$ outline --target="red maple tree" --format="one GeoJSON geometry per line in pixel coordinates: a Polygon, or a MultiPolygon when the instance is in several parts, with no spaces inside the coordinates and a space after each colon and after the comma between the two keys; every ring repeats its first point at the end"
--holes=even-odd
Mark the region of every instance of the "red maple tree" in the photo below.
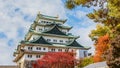
{"type": "Polygon", "coordinates": [[[100,62],[104,60],[103,56],[105,51],[108,49],[109,49],[109,35],[107,34],[105,35],[100,37],[97,42],[95,48],[96,46],[96,50],[94,58],[94,62],[100,62]]]}
{"type": "Polygon", "coordinates": [[[76,60],[74,56],[74,53],[70,52],[48,52],[50,53],[46,53],[43,57],[36,61],[37,62],[33,64],[33,68],[74,68],[75,63],[76,65],[76,60]]]}

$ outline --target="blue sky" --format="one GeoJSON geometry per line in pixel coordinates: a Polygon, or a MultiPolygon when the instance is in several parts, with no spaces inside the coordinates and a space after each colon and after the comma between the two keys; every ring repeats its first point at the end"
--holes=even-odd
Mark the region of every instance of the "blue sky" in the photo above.
{"type": "MultiPolygon", "coordinates": [[[[30,24],[32,24],[35,19],[38,12],[39,11],[43,14],[52,16],[56,16],[59,15],[59,17],[63,19],[67,19],[67,21],[65,25],[73,26],[73,29],[69,32],[75,33],[73,34],[81,37],[77,40],[80,44],[87,46],[91,46],[92,48],[93,43],[89,37],[88,36],[88,35],[92,29],[95,29],[95,25],[96,25],[93,21],[88,18],[87,18],[86,14],[92,12],[92,8],[88,9],[89,8],[83,8],[80,6],[75,9],[71,10],[66,9],[62,0],[0,0],[0,34],[0,65],[12,65],[16,64],[12,62],[13,58],[14,60],[13,53],[18,44],[20,40],[24,39],[24,37],[28,30],[30,26],[30,24]]],[[[92,50],[89,51],[92,52],[94,51],[93,47],[92,50]]]]}

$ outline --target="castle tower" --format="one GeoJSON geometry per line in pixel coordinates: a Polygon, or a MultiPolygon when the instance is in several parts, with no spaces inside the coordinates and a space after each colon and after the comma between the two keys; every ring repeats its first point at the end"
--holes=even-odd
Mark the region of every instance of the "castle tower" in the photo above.
{"type": "Polygon", "coordinates": [[[58,16],[56,17],[44,15],[39,13],[36,18],[33,24],[32,23],[28,32],[25,37],[25,39],[21,41],[19,45],[17,47],[16,51],[14,53],[15,58],[14,61],[15,62],[19,65],[20,68],[26,68],[26,66],[27,62],[36,60],[42,57],[45,53],[50,52],[66,52],[70,51],[68,52],[74,51],[76,53],[76,57],[77,59],[86,57],[87,55],[87,50],[90,48],[86,48],[78,43],[76,40],[76,39],[80,37],[79,36],[75,36],[70,33],[69,34],[69,30],[73,27],[66,26],[63,24],[67,21],[66,20],[62,20],[58,18],[58,16]]]}

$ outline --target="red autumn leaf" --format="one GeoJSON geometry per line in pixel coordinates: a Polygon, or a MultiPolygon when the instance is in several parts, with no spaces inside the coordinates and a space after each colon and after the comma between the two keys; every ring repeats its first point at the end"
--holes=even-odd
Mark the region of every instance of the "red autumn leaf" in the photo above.
{"type": "Polygon", "coordinates": [[[98,40],[96,46],[96,50],[94,58],[94,62],[100,62],[104,60],[103,57],[104,52],[109,48],[109,43],[108,45],[109,41],[109,36],[107,35],[103,35],[105,36],[101,36],[98,40]]]}
{"type": "Polygon", "coordinates": [[[76,63],[76,60],[74,56],[74,53],[70,52],[50,52],[48,53],[47,53],[40,59],[35,62],[37,63],[33,65],[33,68],[73,68],[76,63]]]}

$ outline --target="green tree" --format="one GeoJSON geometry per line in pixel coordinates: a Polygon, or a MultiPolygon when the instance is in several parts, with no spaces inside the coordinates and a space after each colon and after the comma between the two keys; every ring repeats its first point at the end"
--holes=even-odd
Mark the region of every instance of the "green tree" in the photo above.
{"type": "MultiPolygon", "coordinates": [[[[99,9],[95,10],[93,10],[95,11],[86,15],[96,23],[99,23],[103,25],[103,27],[101,28],[107,27],[109,30],[106,32],[106,30],[102,29],[98,29],[97,27],[97,29],[92,31],[90,36],[94,41],[94,39],[96,40],[98,39],[100,35],[102,35],[106,33],[110,33],[109,35],[110,37],[111,43],[112,41],[113,43],[114,39],[117,39],[118,35],[120,35],[120,7],[119,9],[120,5],[120,0],[66,0],[66,7],[70,9],[72,9],[81,5],[81,6],[85,7],[89,7],[88,8],[92,6],[93,7],[99,6],[99,9]],[[103,33],[100,32],[104,31],[103,32],[103,33]]],[[[110,49],[109,47],[108,51],[111,51],[105,55],[110,57],[108,59],[107,57],[107,62],[109,66],[109,68],[120,68],[120,59],[117,59],[120,58],[120,55],[117,55],[117,58],[116,55],[114,54],[118,54],[120,53],[119,49],[120,49],[118,46],[120,46],[120,44],[117,43],[115,44],[110,43],[110,49]],[[115,45],[117,46],[114,46],[115,45]]],[[[119,40],[116,40],[115,41],[115,42],[119,42],[119,40]]]]}
{"type": "Polygon", "coordinates": [[[85,58],[80,60],[80,63],[78,65],[79,68],[82,68],[88,65],[93,63],[93,57],[87,57],[85,58]]]}
{"type": "Polygon", "coordinates": [[[66,0],[66,7],[70,9],[72,9],[80,5],[82,5],[84,7],[91,7],[92,6],[97,7],[95,6],[99,7],[98,6],[101,8],[93,11],[95,12],[87,14],[88,17],[93,20],[97,23],[101,23],[106,26],[107,26],[111,29],[112,33],[117,33],[117,35],[120,31],[116,30],[116,28],[119,29],[116,27],[120,25],[120,11],[119,13],[120,9],[119,6],[120,8],[119,2],[120,4],[120,0],[66,0]]]}
{"type": "Polygon", "coordinates": [[[90,34],[89,33],[89,37],[94,41],[97,42],[98,38],[105,35],[106,34],[110,34],[110,29],[106,26],[100,25],[102,24],[97,24],[96,29],[92,30],[90,34]]]}

